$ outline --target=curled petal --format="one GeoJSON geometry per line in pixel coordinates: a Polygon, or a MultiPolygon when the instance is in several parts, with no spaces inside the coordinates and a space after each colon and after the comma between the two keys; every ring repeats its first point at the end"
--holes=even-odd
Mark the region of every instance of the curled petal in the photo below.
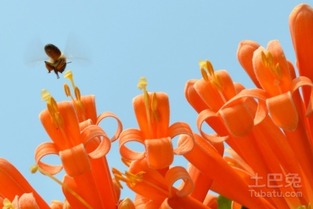
{"type": "Polygon", "coordinates": [[[210,125],[212,124],[212,125],[214,129],[214,126],[218,129],[226,130],[219,116],[214,112],[208,109],[206,110],[202,110],[204,111],[200,112],[197,118],[197,126],[200,133],[203,137],[213,143],[219,143],[225,141],[228,137],[226,132],[224,130],[225,136],[221,136],[211,135],[205,133],[202,128],[203,123],[206,122],[210,125]]]}
{"type": "Polygon", "coordinates": [[[59,151],[60,150],[66,149],[81,143],[80,136],[80,131],[76,113],[71,102],[59,102],[57,105],[57,111],[56,109],[52,116],[49,111],[45,110],[41,112],[39,116],[42,123],[46,131],[57,147],[59,151]],[[57,127],[54,121],[53,118],[61,123],[57,127]]]}
{"type": "Polygon", "coordinates": [[[266,100],[268,110],[274,123],[279,127],[288,130],[292,131],[296,129],[298,125],[298,119],[299,121],[297,110],[292,97],[291,92],[287,92],[287,93],[272,97],[266,100]]]}
{"type": "Polygon", "coordinates": [[[123,159],[124,159],[127,161],[131,161],[143,158],[144,156],[144,152],[138,152],[126,147],[126,143],[131,142],[138,142],[142,144],[144,144],[144,139],[142,136],[142,132],[136,129],[128,129],[124,131],[121,134],[119,142],[119,147],[120,153],[123,159]]]}
{"type": "Polygon", "coordinates": [[[181,155],[191,150],[193,146],[193,133],[191,129],[188,124],[181,122],[176,122],[169,127],[169,134],[171,138],[174,138],[175,136],[182,135],[187,135],[189,140],[186,140],[184,144],[180,144],[172,151],[176,154],[181,155]]]}
{"type": "Polygon", "coordinates": [[[250,112],[244,103],[230,107],[226,107],[220,110],[219,113],[221,116],[224,122],[226,127],[230,133],[234,136],[244,136],[248,134],[252,129],[253,125],[253,119],[250,112]]]}
{"type": "Polygon", "coordinates": [[[186,196],[190,194],[191,194],[192,191],[194,186],[193,182],[190,176],[184,167],[178,166],[176,166],[171,168],[166,172],[165,178],[167,181],[169,186],[170,192],[170,194],[173,186],[174,188],[174,183],[179,180],[181,180],[184,182],[181,188],[176,191],[175,194],[176,195],[180,197],[186,196]]]}
{"type": "Polygon", "coordinates": [[[308,78],[303,76],[298,76],[300,77],[295,78],[292,83],[292,92],[295,92],[298,88],[308,86],[306,87],[310,87],[310,95],[308,104],[307,108],[306,113],[307,116],[311,115],[313,111],[313,85],[312,81],[308,78]]]}
{"type": "Polygon", "coordinates": [[[114,135],[112,136],[110,140],[113,142],[114,141],[117,139],[122,131],[123,128],[122,123],[119,119],[114,113],[109,112],[105,112],[101,114],[100,114],[97,119],[96,125],[99,125],[102,120],[106,118],[112,118],[116,120],[117,124],[117,128],[114,135]]]}
{"type": "Polygon", "coordinates": [[[254,121],[254,125],[257,125],[264,120],[267,115],[266,103],[265,102],[267,98],[266,92],[264,90],[260,89],[243,89],[243,90],[225,104],[222,108],[227,107],[237,104],[239,104],[245,102],[249,102],[244,100],[251,98],[252,99],[257,99],[258,101],[257,108],[255,112],[254,121]]]}
{"type": "Polygon", "coordinates": [[[203,137],[210,140],[211,142],[218,143],[226,140],[228,135],[231,134],[235,136],[244,136],[252,129],[253,125],[256,125],[262,121],[263,121],[267,114],[266,106],[265,102],[266,98],[266,94],[264,90],[256,89],[242,89],[239,93],[224,104],[217,113],[214,112],[208,109],[203,111],[198,115],[197,122],[198,129],[203,137]],[[206,134],[202,129],[202,124],[206,122],[215,130],[219,133],[220,137],[215,136],[206,134]],[[250,105],[245,105],[254,102],[255,98],[259,100],[258,104],[256,109],[251,109],[250,105]]]}
{"type": "Polygon", "coordinates": [[[47,143],[43,143],[38,146],[35,151],[35,159],[36,163],[40,168],[49,173],[52,175],[53,175],[61,171],[63,167],[62,165],[53,165],[42,162],[42,158],[48,155],[58,155],[59,152],[57,148],[54,143],[50,142],[45,142],[47,143]]]}
{"type": "Polygon", "coordinates": [[[65,170],[68,175],[73,177],[82,174],[90,169],[89,159],[83,144],[80,144],[70,149],[64,150],[59,153],[63,165],[65,170]]]}
{"type": "Polygon", "coordinates": [[[155,169],[160,169],[168,167],[173,161],[173,149],[171,141],[171,138],[167,137],[163,138],[153,139],[146,139],[144,142],[146,150],[146,152],[147,162],[150,168],[155,169]]]}
{"type": "Polygon", "coordinates": [[[162,174],[156,170],[149,167],[147,163],[147,158],[143,158],[132,162],[129,168],[128,172],[132,174],[131,176],[132,176],[127,183],[128,186],[134,191],[138,194],[148,198],[151,200],[160,201],[162,201],[169,196],[168,185],[166,180],[162,174]]]}
{"type": "Polygon", "coordinates": [[[108,138],[106,134],[103,130],[103,129],[96,125],[90,125],[81,131],[82,140],[84,144],[86,144],[91,141],[95,139],[102,139],[96,148],[96,149],[88,154],[90,157],[94,159],[102,157],[106,155],[110,149],[111,145],[111,141],[108,138]]]}

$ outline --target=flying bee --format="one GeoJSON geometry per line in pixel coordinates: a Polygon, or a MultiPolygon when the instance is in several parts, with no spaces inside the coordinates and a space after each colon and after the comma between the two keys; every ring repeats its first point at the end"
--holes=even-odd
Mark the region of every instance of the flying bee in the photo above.
{"type": "Polygon", "coordinates": [[[64,69],[65,70],[67,63],[71,63],[69,62],[67,62],[67,58],[64,55],[59,48],[52,44],[48,44],[46,45],[45,45],[44,49],[49,58],[49,60],[45,61],[45,65],[49,73],[51,73],[51,71],[54,71],[57,77],[58,78],[59,78],[59,74],[57,73],[63,73],[64,69]]]}

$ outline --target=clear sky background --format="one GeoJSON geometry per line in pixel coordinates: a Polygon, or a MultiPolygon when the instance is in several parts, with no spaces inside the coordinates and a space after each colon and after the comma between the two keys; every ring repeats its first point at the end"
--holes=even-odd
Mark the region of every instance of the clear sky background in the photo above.
{"type": "MultiPolygon", "coordinates": [[[[87,60],[75,60],[67,67],[73,71],[76,83],[83,94],[95,94],[98,112],[111,111],[119,116],[125,128],[137,127],[132,108],[132,98],[141,93],[136,86],[139,77],[146,76],[149,83],[147,88],[151,91],[163,91],[169,94],[171,109],[171,121],[186,121],[195,129],[196,112],[187,104],[183,93],[185,82],[189,79],[201,77],[198,64],[200,60],[210,59],[216,69],[227,69],[234,81],[238,81],[249,87],[253,86],[245,73],[237,62],[236,52],[239,41],[251,38],[265,46],[269,40],[279,39],[288,58],[293,62],[294,56],[288,25],[288,17],[293,7],[301,2],[296,0],[284,1],[255,1],[247,0],[231,1],[221,0],[217,1],[209,0],[118,0],[114,1],[98,0],[84,1],[80,0],[52,1],[34,0],[30,1],[0,0],[0,89],[1,101],[0,105],[1,133],[0,157],[4,157],[13,163],[45,199],[49,202],[53,199],[63,199],[59,186],[46,177],[39,174],[30,174],[29,168],[34,162],[34,150],[38,144],[50,140],[40,124],[38,115],[45,107],[45,103],[41,100],[40,93],[42,88],[48,89],[58,101],[66,99],[63,92],[64,77],[57,79],[53,73],[48,74],[43,62],[45,58],[43,47],[45,43],[52,43],[76,57],[82,57],[87,60]],[[33,58],[39,62],[31,62],[33,58]]],[[[117,145],[115,141],[108,157],[110,165],[125,171],[125,167],[120,162],[117,145]]],[[[110,133],[115,126],[105,126],[104,129],[110,133]]],[[[121,196],[130,196],[129,191],[124,189],[121,196]]]]}

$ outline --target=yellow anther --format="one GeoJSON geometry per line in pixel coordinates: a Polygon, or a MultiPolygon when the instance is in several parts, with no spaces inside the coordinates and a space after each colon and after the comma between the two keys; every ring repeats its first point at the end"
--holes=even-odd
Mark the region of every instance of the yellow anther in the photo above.
{"type": "Polygon", "coordinates": [[[202,76],[205,81],[208,81],[209,79],[207,72],[204,68],[199,69],[201,70],[201,72],[202,76]]]}
{"type": "Polygon", "coordinates": [[[30,170],[32,174],[36,173],[39,169],[38,165],[34,165],[30,167],[30,170]]]}
{"type": "Polygon", "coordinates": [[[145,77],[141,77],[139,80],[138,85],[137,83],[137,87],[141,90],[146,91],[146,88],[148,83],[146,78],[145,77]]]}
{"type": "Polygon", "coordinates": [[[215,73],[212,63],[209,61],[200,61],[200,68],[202,76],[204,80],[212,82],[220,91],[222,88],[222,84],[220,78],[215,73]]]}
{"type": "Polygon", "coordinates": [[[71,70],[67,70],[64,74],[64,78],[65,78],[69,79],[74,89],[75,86],[73,78],[73,75],[71,70]]]}
{"type": "MultiPolygon", "coordinates": [[[[75,86],[74,80],[73,76],[72,71],[69,70],[65,72],[64,77],[70,80],[72,87],[73,90],[74,88],[74,92],[75,94],[76,100],[79,100],[79,102],[81,97],[79,88],[75,86]]],[[[67,96],[70,95],[71,95],[69,87],[65,87],[64,85],[64,89],[67,96]],[[66,88],[68,89],[65,89],[66,88]]]]}
{"type": "Polygon", "coordinates": [[[51,96],[51,95],[46,89],[42,89],[41,92],[41,96],[42,100],[43,100],[47,102],[50,100],[51,96]]]}
{"type": "Polygon", "coordinates": [[[126,183],[131,187],[135,186],[138,182],[142,182],[143,180],[143,175],[146,173],[142,171],[136,174],[130,173],[132,172],[127,171],[124,173],[113,167],[112,172],[115,178],[118,185],[122,188],[120,181],[122,181],[126,183]]]}
{"type": "Polygon", "coordinates": [[[112,172],[116,181],[116,183],[118,186],[118,187],[122,189],[123,187],[120,181],[121,181],[125,182],[126,180],[126,178],[122,175],[124,174],[117,169],[116,168],[112,168],[112,172]]]}
{"type": "Polygon", "coordinates": [[[274,71],[278,78],[281,78],[282,76],[282,71],[279,63],[278,62],[275,66],[275,70],[274,71]]]}
{"type": "Polygon", "coordinates": [[[273,64],[273,57],[271,53],[269,52],[265,53],[264,51],[261,52],[262,60],[263,64],[268,67],[271,67],[273,64]]]}
{"type": "Polygon", "coordinates": [[[149,95],[147,89],[147,85],[148,83],[146,78],[145,77],[141,77],[138,82],[137,87],[141,90],[143,91],[144,100],[146,112],[148,122],[150,123],[151,122],[150,109],[150,100],[149,95]]]}
{"type": "Polygon", "coordinates": [[[3,208],[1,209],[15,209],[15,208],[9,199],[5,198],[3,200],[3,208]]]}
{"type": "Polygon", "coordinates": [[[80,91],[78,87],[75,87],[74,90],[75,95],[76,99],[76,100],[81,101],[81,96],[80,91]]]}
{"type": "Polygon", "coordinates": [[[212,63],[209,61],[200,61],[200,63],[199,63],[201,71],[205,71],[210,75],[208,76],[213,76],[214,74],[214,69],[212,63]]]}
{"type": "Polygon", "coordinates": [[[47,108],[49,112],[54,124],[56,127],[57,128],[62,128],[63,126],[63,120],[62,116],[59,111],[58,108],[57,104],[54,98],[52,97],[51,97],[47,104],[47,108]]]}
{"type": "Polygon", "coordinates": [[[263,64],[270,69],[270,70],[277,79],[281,79],[282,75],[282,71],[279,63],[274,63],[274,59],[272,54],[269,52],[266,53],[262,51],[261,53],[262,59],[263,64]]]}
{"type": "Polygon", "coordinates": [[[64,91],[66,96],[68,97],[72,97],[71,94],[71,92],[69,86],[66,84],[64,84],[64,91]]]}
{"type": "Polygon", "coordinates": [[[42,99],[46,102],[48,111],[49,111],[51,117],[53,122],[56,127],[57,128],[61,128],[63,125],[63,119],[60,113],[59,112],[57,102],[55,100],[47,90],[43,89],[41,92],[42,99]]]}
{"type": "Polygon", "coordinates": [[[118,206],[118,209],[135,209],[135,206],[133,202],[127,197],[121,201],[118,206]]]}
{"type": "Polygon", "coordinates": [[[128,184],[132,187],[135,186],[138,182],[142,182],[143,180],[143,175],[146,173],[142,171],[136,174],[131,173],[127,171],[126,170],[125,175],[128,180],[128,182],[127,180],[128,184]]]}

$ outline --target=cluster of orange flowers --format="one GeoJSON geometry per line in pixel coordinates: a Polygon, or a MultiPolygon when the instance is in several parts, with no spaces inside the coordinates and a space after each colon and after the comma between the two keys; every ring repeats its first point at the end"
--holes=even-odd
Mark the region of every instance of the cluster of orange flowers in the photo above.
{"type": "Polygon", "coordinates": [[[0,159],[0,203],[4,209],[28,209],[33,208],[72,209],[135,209],[204,209],[217,208],[224,204],[223,208],[282,209],[286,208],[305,209],[312,208],[313,202],[313,77],[313,9],[305,4],[300,4],[291,12],[289,21],[292,40],[296,54],[298,75],[294,66],[285,56],[278,40],[270,41],[265,49],[254,41],[244,41],[239,44],[237,55],[240,63],[256,85],[256,89],[246,89],[239,83],[233,82],[226,70],[215,70],[209,61],[200,62],[202,78],[187,81],[185,88],[186,99],[198,113],[197,121],[198,133],[193,132],[187,123],[181,122],[170,124],[170,112],[168,94],[161,92],[147,92],[147,82],[143,77],[137,86],[144,92],[133,99],[133,106],[139,128],[123,129],[121,122],[115,114],[107,112],[100,114],[96,113],[95,96],[81,96],[79,88],[75,85],[70,70],[65,75],[72,83],[72,89],[65,84],[65,93],[72,101],[57,102],[46,90],[41,93],[47,104],[47,109],[40,113],[40,119],[52,142],[47,142],[38,146],[35,152],[36,165],[32,169],[50,177],[61,185],[65,197],[65,201],[53,201],[49,206],[16,169],[6,159],[0,159]],[[128,168],[126,172],[109,168],[106,155],[110,149],[111,142],[118,140],[122,160],[128,168]],[[100,121],[108,116],[117,120],[117,130],[111,139],[99,125],[100,121]],[[124,183],[136,194],[134,201],[128,198],[120,199],[120,191],[124,183]],[[63,165],[53,165],[43,162],[44,157],[51,154],[58,155],[63,165]],[[173,165],[174,155],[182,155],[189,163],[188,168],[173,165]],[[139,143],[145,148],[143,152],[134,151],[129,143],[139,143]],[[209,125],[216,133],[211,135],[202,129],[204,124],[209,125]],[[61,182],[53,176],[64,169],[65,175],[61,182]],[[177,146],[172,143],[173,137],[178,138],[177,146]],[[228,155],[223,154],[226,143],[228,147],[228,155]],[[213,191],[221,195],[217,197],[208,191],[213,191]]]}

